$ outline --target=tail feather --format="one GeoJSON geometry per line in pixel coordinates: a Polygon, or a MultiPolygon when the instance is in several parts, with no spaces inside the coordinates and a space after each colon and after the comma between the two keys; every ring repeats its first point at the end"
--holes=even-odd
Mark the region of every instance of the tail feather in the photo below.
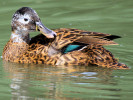
{"type": "Polygon", "coordinates": [[[109,36],[103,37],[108,39],[110,40],[113,40],[118,38],[122,38],[119,36],[115,35],[111,35],[109,36]]]}
{"type": "Polygon", "coordinates": [[[128,66],[122,63],[118,63],[120,62],[116,63],[112,63],[107,66],[114,68],[115,69],[129,69],[128,66]]]}

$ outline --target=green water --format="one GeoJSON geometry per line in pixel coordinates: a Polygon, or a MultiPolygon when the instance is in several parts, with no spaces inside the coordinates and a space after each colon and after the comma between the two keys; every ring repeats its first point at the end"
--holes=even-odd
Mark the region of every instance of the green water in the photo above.
{"type": "MultiPolygon", "coordinates": [[[[133,35],[133,0],[20,0],[0,0],[0,57],[2,54],[2,50],[5,44],[8,40],[10,36],[10,25],[12,14],[19,8],[23,6],[31,7],[37,11],[44,24],[51,29],[64,27],[67,28],[75,28],[93,31],[113,34],[124,37],[115,41],[121,45],[115,46],[109,46],[105,48],[109,49],[117,58],[119,58],[120,62],[126,63],[131,69],[129,70],[112,70],[95,67],[76,66],[74,67],[56,67],[40,65],[32,65],[8,63],[1,60],[0,58],[0,100],[133,100],[133,50],[133,39],[132,41],[133,35]]],[[[39,34],[37,33],[32,33],[32,36],[39,34]]]]}

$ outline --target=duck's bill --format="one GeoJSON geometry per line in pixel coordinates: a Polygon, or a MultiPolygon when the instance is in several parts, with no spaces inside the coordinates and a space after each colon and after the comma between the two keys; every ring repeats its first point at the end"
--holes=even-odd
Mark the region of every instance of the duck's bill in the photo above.
{"type": "Polygon", "coordinates": [[[36,31],[40,31],[40,33],[41,33],[47,37],[48,38],[55,38],[56,37],[56,33],[53,31],[49,29],[42,24],[42,22],[36,22],[36,31]]]}

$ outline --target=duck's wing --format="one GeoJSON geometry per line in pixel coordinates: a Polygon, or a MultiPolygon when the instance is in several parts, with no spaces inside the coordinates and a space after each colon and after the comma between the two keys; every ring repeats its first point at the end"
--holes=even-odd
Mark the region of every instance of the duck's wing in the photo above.
{"type": "Polygon", "coordinates": [[[107,34],[96,32],[92,32],[76,29],[61,28],[59,29],[54,30],[57,34],[57,36],[55,40],[52,45],[54,48],[59,49],[60,49],[69,44],[73,43],[86,44],[86,45],[90,44],[105,45],[116,45],[118,44],[111,40],[118,38],[120,38],[119,36],[107,34]]]}

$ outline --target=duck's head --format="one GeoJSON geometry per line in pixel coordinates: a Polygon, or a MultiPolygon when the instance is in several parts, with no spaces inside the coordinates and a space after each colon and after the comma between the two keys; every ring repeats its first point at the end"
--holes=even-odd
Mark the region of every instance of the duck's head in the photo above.
{"type": "Polygon", "coordinates": [[[13,16],[11,24],[12,28],[12,32],[25,35],[29,34],[29,32],[37,31],[37,30],[41,32],[43,34],[48,38],[54,38],[56,35],[57,34],[53,31],[45,27],[42,23],[38,15],[35,10],[31,9],[33,8],[25,7],[21,7],[23,8],[18,9],[13,16]]]}

